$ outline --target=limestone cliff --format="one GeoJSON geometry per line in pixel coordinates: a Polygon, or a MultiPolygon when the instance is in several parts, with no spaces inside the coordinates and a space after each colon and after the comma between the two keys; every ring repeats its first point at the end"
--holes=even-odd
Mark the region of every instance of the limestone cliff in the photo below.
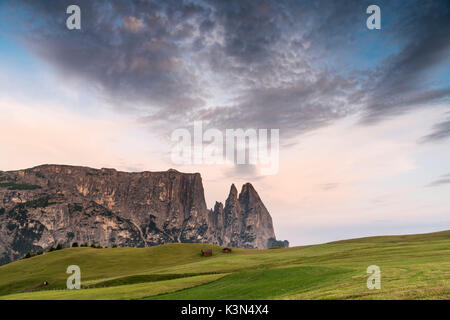
{"type": "Polygon", "coordinates": [[[213,210],[207,210],[202,182],[200,174],[181,173],[177,171],[128,173],[109,169],[96,170],[91,168],[56,165],[45,165],[18,171],[0,172],[0,265],[22,257],[26,253],[45,249],[58,243],[69,247],[73,242],[95,244],[103,246],[128,246],[141,247],[173,242],[201,242],[248,248],[268,248],[270,238],[275,238],[271,217],[255,190],[250,184],[244,185],[238,197],[234,184],[224,206],[218,202],[213,210]]]}
{"type": "Polygon", "coordinates": [[[216,237],[219,242],[230,246],[246,248],[267,248],[269,244],[268,242],[270,238],[275,238],[271,216],[265,207],[259,196],[251,184],[248,183],[243,186],[239,196],[236,187],[232,185],[224,207],[222,203],[216,203],[214,210],[209,213],[214,218],[211,224],[215,226],[216,233],[216,237]]]}

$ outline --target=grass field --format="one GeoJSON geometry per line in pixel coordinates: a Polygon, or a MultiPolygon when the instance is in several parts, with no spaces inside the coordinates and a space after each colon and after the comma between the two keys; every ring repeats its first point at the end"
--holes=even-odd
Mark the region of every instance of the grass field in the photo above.
{"type": "Polygon", "coordinates": [[[0,267],[0,299],[450,299],[450,231],[417,235],[376,237],[348,240],[318,245],[283,249],[257,250],[234,249],[231,254],[221,253],[221,247],[201,244],[171,244],[147,248],[112,248],[108,249],[78,248],[66,249],[19,261],[0,267]],[[66,290],[66,268],[70,265],[77,265],[81,268],[82,290],[66,290]],[[370,265],[378,265],[381,270],[381,290],[367,290],[366,281],[369,276],[365,269],[370,265]],[[199,250],[212,247],[214,253],[213,257],[202,257],[199,250]],[[30,292],[26,292],[44,281],[49,281],[49,286],[30,292]]]}

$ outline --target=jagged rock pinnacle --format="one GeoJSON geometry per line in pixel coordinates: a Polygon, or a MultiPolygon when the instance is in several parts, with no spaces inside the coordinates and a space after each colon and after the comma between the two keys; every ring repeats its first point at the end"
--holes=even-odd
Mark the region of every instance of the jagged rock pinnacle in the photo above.
{"type": "Polygon", "coordinates": [[[275,238],[271,217],[252,185],[248,183],[244,185],[239,196],[234,183],[230,189],[230,193],[224,205],[218,201],[212,210],[207,210],[201,176],[197,173],[181,173],[173,169],[163,172],[123,172],[105,168],[100,170],[84,167],[60,165],[45,165],[27,169],[0,173],[0,259],[0,265],[20,258],[28,252],[43,250],[58,243],[68,247],[74,242],[94,244],[104,246],[126,246],[141,247],[173,242],[201,242],[248,248],[267,248],[269,238],[275,238]]]}

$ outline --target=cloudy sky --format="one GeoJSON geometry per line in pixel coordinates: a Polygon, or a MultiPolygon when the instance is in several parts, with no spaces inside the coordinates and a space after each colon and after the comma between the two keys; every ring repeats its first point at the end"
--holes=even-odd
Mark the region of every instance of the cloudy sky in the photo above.
{"type": "Polygon", "coordinates": [[[242,184],[248,181],[254,185],[273,216],[277,237],[297,245],[315,243],[360,236],[425,232],[450,229],[450,2],[444,1],[372,1],[216,0],[115,1],[63,0],[0,1],[0,170],[11,170],[52,163],[115,168],[128,171],[175,169],[202,173],[208,206],[226,199],[231,183],[242,184]],[[257,128],[280,130],[280,167],[276,175],[261,176],[257,165],[176,165],[171,160],[171,133],[178,128],[190,129],[200,119],[206,128],[220,129],[257,128]],[[366,8],[373,3],[381,7],[381,30],[368,30],[366,8]],[[81,7],[81,30],[68,30],[66,9],[71,3],[81,7]]]}

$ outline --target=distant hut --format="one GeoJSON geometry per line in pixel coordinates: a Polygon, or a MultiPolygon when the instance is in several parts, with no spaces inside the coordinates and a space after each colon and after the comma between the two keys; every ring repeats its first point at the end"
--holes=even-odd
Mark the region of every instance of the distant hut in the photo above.
{"type": "Polygon", "coordinates": [[[202,249],[201,251],[201,255],[204,256],[212,256],[212,249],[202,249]]]}
{"type": "Polygon", "coordinates": [[[222,249],[223,253],[231,253],[232,249],[227,247],[222,249]]]}

